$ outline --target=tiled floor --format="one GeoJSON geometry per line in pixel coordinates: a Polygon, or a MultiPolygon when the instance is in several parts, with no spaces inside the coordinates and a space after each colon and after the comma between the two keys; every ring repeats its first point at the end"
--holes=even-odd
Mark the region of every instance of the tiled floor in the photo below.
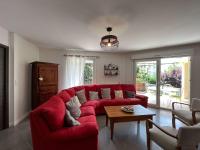
{"type": "MultiPolygon", "coordinates": [[[[143,122],[140,123],[140,127],[139,125],[138,127],[136,122],[123,123],[119,123],[115,124],[114,135],[113,141],[110,140],[110,132],[109,128],[105,126],[105,116],[97,116],[97,120],[99,124],[99,150],[146,150],[146,136],[145,123],[143,122]]],[[[0,150],[32,150],[31,137],[29,123],[28,119],[13,128],[10,128],[6,130],[0,131],[0,150]]],[[[167,125],[171,126],[171,115],[170,111],[152,109],[150,109],[156,113],[156,116],[154,117],[154,121],[158,124],[166,126],[167,125]]],[[[154,143],[152,149],[154,150],[158,150],[159,148],[154,143]]],[[[178,122],[177,123],[177,127],[181,126],[182,124],[178,122]]]]}

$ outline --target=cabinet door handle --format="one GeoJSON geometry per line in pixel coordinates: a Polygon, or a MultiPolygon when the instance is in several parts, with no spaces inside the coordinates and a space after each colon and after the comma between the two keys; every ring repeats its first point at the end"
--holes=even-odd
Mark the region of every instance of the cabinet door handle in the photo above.
{"type": "Polygon", "coordinates": [[[38,77],[39,81],[43,81],[43,77],[39,77],[39,79],[38,77]]]}

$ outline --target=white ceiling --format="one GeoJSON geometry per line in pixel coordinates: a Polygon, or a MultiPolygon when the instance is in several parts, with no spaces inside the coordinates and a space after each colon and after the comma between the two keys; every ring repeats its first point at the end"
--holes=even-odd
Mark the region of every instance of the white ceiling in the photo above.
{"type": "Polygon", "coordinates": [[[0,0],[0,25],[27,38],[41,47],[49,48],[70,49],[78,49],[96,51],[102,51],[99,45],[100,38],[107,33],[105,29],[108,25],[113,27],[113,31],[112,33],[118,36],[120,42],[119,51],[131,51],[174,45],[184,44],[189,43],[200,42],[200,0],[0,0]]]}

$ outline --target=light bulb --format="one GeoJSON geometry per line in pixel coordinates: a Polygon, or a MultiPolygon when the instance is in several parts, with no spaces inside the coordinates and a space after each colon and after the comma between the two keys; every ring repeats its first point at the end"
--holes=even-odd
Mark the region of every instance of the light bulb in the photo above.
{"type": "Polygon", "coordinates": [[[111,47],[111,43],[108,43],[107,46],[110,47],[111,47]]]}

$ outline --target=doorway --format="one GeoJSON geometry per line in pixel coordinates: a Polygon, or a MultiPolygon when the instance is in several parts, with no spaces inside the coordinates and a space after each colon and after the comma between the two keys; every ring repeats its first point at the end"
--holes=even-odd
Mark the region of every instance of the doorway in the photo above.
{"type": "Polygon", "coordinates": [[[8,112],[8,47],[0,44],[0,130],[4,129],[9,127],[8,112]]]}
{"type": "Polygon", "coordinates": [[[154,59],[138,60],[135,62],[136,66],[136,90],[138,94],[141,94],[149,97],[149,102],[148,100],[149,105],[152,105],[158,107],[169,109],[171,109],[173,101],[174,102],[179,102],[190,103],[190,66],[191,64],[190,57],[175,57],[171,58],[158,58],[154,59]]]}

